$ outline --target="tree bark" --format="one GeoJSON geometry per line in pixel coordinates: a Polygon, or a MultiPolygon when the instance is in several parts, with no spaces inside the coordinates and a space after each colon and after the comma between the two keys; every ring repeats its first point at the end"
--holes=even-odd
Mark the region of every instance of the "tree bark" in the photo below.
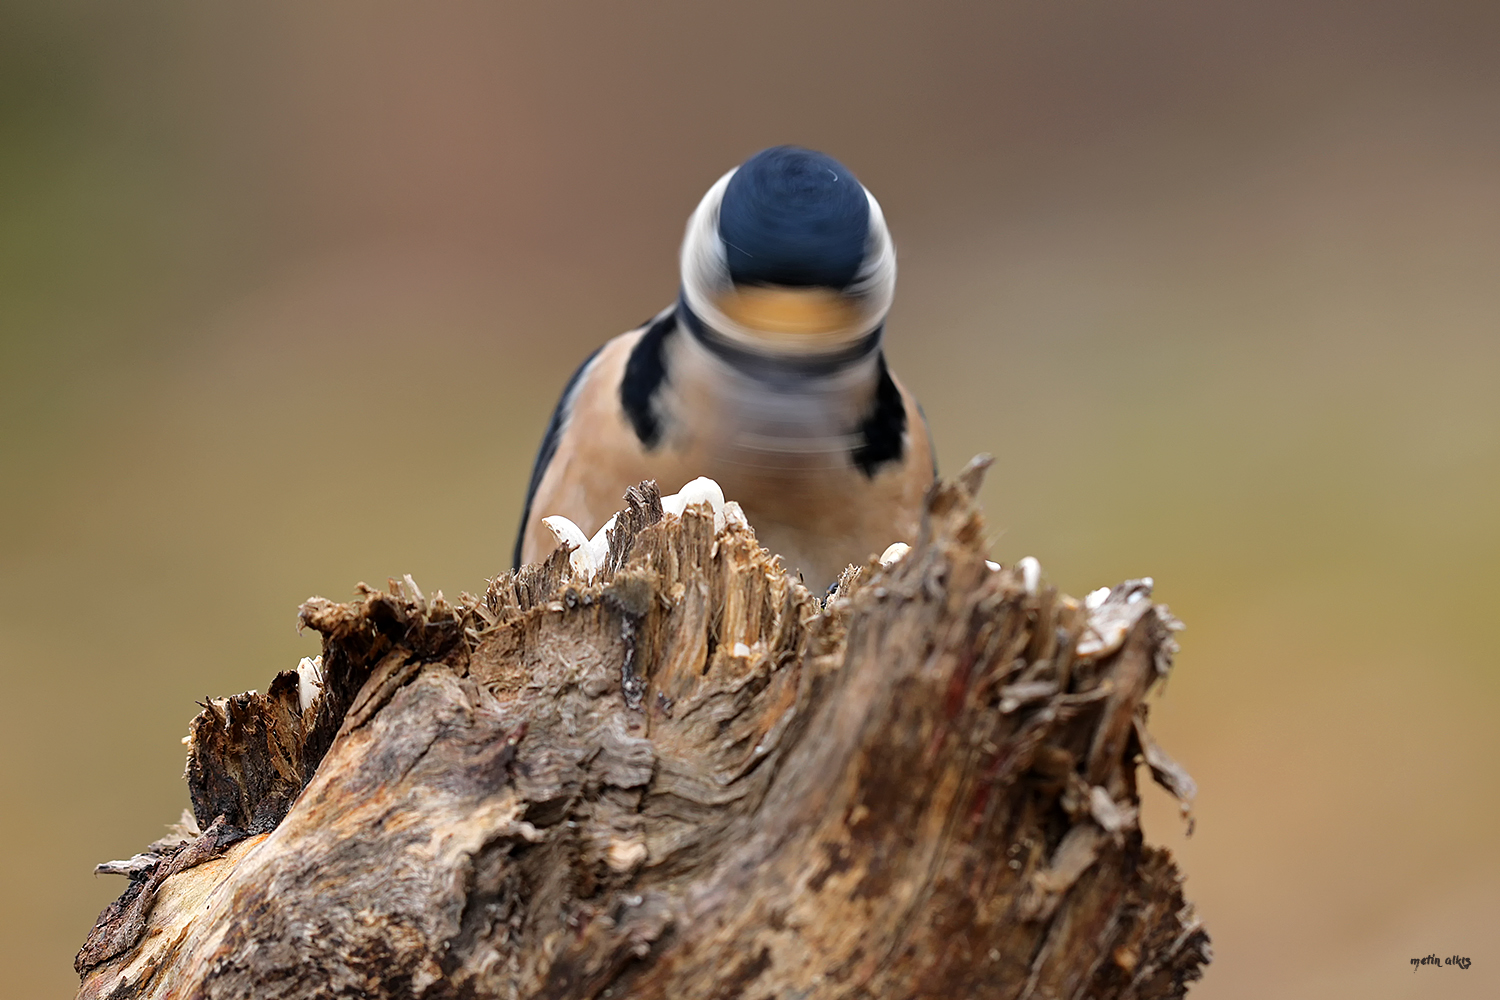
{"type": "Polygon", "coordinates": [[[716,530],[706,507],[665,519],[653,484],[632,489],[597,580],[578,580],[564,553],[493,581],[482,598],[426,598],[409,579],[348,604],[310,599],[301,619],[323,635],[321,690],[288,670],[266,691],[210,701],[191,726],[188,771],[194,821],[132,860],[100,867],[129,876],[127,891],[102,914],[77,959],[82,997],[766,998],[1181,997],[1211,955],[1168,852],[1145,845],[1138,824],[1137,761],[1186,803],[1193,783],[1148,737],[1143,697],[1170,667],[1175,619],[1148,599],[1149,581],[1128,581],[1091,607],[985,561],[985,528],[974,496],[982,464],[930,494],[920,539],[900,562],[850,569],[825,601],[788,577],[741,524],[716,530]]]}

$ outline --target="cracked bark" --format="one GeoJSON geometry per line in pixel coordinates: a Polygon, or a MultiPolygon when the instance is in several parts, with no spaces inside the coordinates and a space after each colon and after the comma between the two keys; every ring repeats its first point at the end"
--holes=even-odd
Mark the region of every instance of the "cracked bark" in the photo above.
{"type": "Polygon", "coordinates": [[[1137,763],[1180,799],[1193,795],[1192,780],[1148,736],[1143,698],[1170,666],[1175,620],[1132,580],[1092,608],[986,564],[975,468],[931,495],[920,539],[898,564],[850,569],[826,603],[786,577],[745,528],[731,524],[717,535],[705,510],[664,518],[653,485],[632,489],[599,579],[577,580],[562,553],[451,603],[406,581],[347,604],[309,600],[302,619],[323,635],[323,688],[304,710],[296,671],[279,674],[267,691],[208,702],[190,730],[191,823],[132,859],[100,867],[131,879],[79,951],[80,997],[432,997],[514,998],[1175,997],[1200,975],[1210,949],[1167,852],[1146,845],[1138,825],[1137,763]]]}

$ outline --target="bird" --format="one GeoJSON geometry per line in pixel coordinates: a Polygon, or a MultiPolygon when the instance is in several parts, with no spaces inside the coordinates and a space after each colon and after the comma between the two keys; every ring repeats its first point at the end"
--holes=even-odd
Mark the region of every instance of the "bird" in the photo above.
{"type": "Polygon", "coordinates": [[[880,204],[841,162],[823,153],[791,145],[762,150],[715,181],[690,215],[680,252],[680,284],[676,300],[641,326],[611,339],[589,356],[567,382],[544,434],[533,465],[514,553],[515,568],[544,558],[558,543],[541,519],[561,514],[592,535],[620,506],[627,488],[654,479],[665,493],[701,476],[713,479],[740,507],[758,539],[815,593],[831,587],[848,565],[860,563],[896,542],[915,543],[924,499],[937,474],[934,449],[922,409],[888,366],[882,343],[897,277],[894,246],[880,204]]]}

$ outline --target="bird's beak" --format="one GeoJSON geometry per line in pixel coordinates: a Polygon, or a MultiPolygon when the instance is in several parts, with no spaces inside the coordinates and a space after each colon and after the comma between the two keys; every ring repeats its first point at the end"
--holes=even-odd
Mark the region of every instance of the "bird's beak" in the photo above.
{"type": "Polygon", "coordinates": [[[859,322],[860,316],[856,302],[836,290],[825,288],[802,288],[779,286],[740,286],[720,296],[717,303],[723,314],[737,325],[778,338],[827,335],[848,330],[859,322]]]}

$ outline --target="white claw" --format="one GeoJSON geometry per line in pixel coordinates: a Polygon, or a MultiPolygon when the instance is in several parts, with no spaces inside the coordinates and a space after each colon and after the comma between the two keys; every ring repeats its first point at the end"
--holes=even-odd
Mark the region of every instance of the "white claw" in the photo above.
{"type": "Polygon", "coordinates": [[[1085,597],[1084,604],[1087,609],[1092,610],[1099,608],[1110,594],[1110,588],[1104,587],[1091,592],[1085,597]]]}
{"type": "Polygon", "coordinates": [[[717,482],[706,477],[699,477],[684,485],[678,495],[682,497],[685,506],[708,502],[715,512],[721,512],[726,502],[722,489],[717,482]]]}
{"type": "MultiPolygon", "coordinates": [[[[553,535],[559,545],[571,546],[569,561],[575,572],[586,581],[592,580],[607,562],[609,547],[608,532],[616,526],[619,516],[617,512],[589,539],[571,519],[561,515],[553,515],[542,518],[542,523],[553,535]]],[[[688,507],[706,503],[712,509],[716,536],[729,522],[748,527],[748,522],[739,504],[725,499],[722,489],[713,479],[699,477],[686,484],[679,493],[660,498],[664,513],[680,517],[688,507]]]]}
{"type": "MultiPolygon", "coordinates": [[[[716,481],[706,477],[698,477],[683,486],[677,494],[662,497],[661,501],[664,512],[681,517],[687,507],[707,502],[713,510],[716,534],[723,529],[726,523],[725,507],[726,503],[722,489],[716,481]]],[[[743,520],[742,510],[740,515],[743,520]]]]}
{"type": "Polygon", "coordinates": [[[880,564],[885,567],[889,567],[903,559],[911,549],[907,543],[897,541],[891,544],[882,554],[879,558],[880,564]]]}
{"type": "Polygon", "coordinates": [[[991,572],[999,571],[1002,567],[1000,563],[990,560],[986,560],[986,566],[991,572]]]}
{"type": "Polygon", "coordinates": [[[590,557],[596,570],[604,565],[608,556],[609,544],[607,533],[615,527],[619,516],[618,512],[611,516],[589,541],[590,557]]]}
{"type": "Polygon", "coordinates": [[[560,544],[569,544],[581,549],[588,543],[588,539],[577,525],[568,518],[561,515],[552,515],[542,519],[542,524],[549,529],[560,544]]]}
{"type": "Polygon", "coordinates": [[[1016,567],[1022,574],[1024,588],[1028,594],[1036,594],[1039,588],[1041,569],[1039,562],[1036,558],[1028,556],[1017,561],[1016,567]]]}
{"type": "Polygon", "coordinates": [[[542,523],[551,531],[560,545],[569,545],[573,547],[569,559],[573,569],[585,579],[590,579],[598,567],[598,560],[591,542],[577,525],[569,519],[560,515],[552,515],[542,519],[542,523]]]}
{"type": "Polygon", "coordinates": [[[299,683],[298,688],[300,709],[305,714],[323,688],[322,661],[321,655],[314,657],[304,657],[300,660],[297,670],[299,683]]]}

